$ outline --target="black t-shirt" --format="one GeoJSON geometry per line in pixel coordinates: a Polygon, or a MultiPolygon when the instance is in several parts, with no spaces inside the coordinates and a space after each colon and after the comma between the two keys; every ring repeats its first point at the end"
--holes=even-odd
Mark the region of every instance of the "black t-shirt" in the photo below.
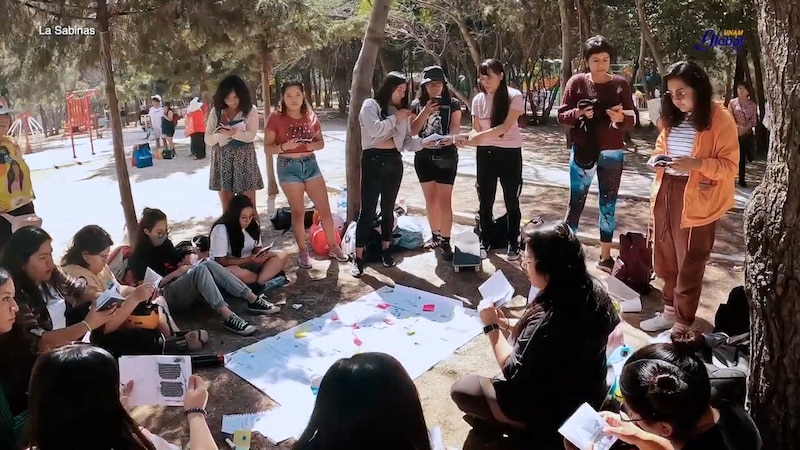
{"type": "MultiPolygon", "coordinates": [[[[438,134],[444,136],[450,134],[450,125],[452,113],[456,111],[461,111],[461,104],[456,97],[450,97],[449,101],[449,105],[442,105],[439,110],[433,113],[427,118],[427,122],[418,135],[420,138],[425,138],[434,134],[438,134]]],[[[419,99],[415,99],[411,105],[411,110],[419,114],[425,105],[421,105],[419,99]]],[[[449,149],[456,150],[455,145],[451,145],[435,150],[449,149]]]]}
{"type": "Polygon", "coordinates": [[[716,408],[719,412],[719,419],[716,425],[687,443],[683,446],[683,450],[762,450],[762,441],[760,435],[754,423],[745,410],[738,405],[728,402],[721,402],[716,408]]]}
{"type": "MultiPolygon", "coordinates": [[[[514,350],[502,369],[505,380],[498,380],[494,382],[498,403],[508,417],[526,424],[528,434],[545,448],[549,445],[563,445],[563,439],[556,431],[582,403],[587,402],[596,408],[600,407],[607,391],[606,382],[606,347],[608,336],[620,321],[610,302],[607,308],[596,308],[597,300],[587,300],[587,306],[580,311],[561,311],[547,310],[538,306],[516,341],[510,340],[514,350]]],[[[609,295],[603,290],[596,286],[591,294],[597,299],[609,295]]],[[[553,303],[560,301],[554,298],[553,303]]]]}
{"type": "Polygon", "coordinates": [[[127,269],[134,274],[136,281],[142,281],[148,267],[163,277],[177,269],[177,265],[179,261],[179,257],[171,241],[168,238],[160,247],[154,247],[148,243],[141,244],[136,247],[128,260],[127,269]]]}

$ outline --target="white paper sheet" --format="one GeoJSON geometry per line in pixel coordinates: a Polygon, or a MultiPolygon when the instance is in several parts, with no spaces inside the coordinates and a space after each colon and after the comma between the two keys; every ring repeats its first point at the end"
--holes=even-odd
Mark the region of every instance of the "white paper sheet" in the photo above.
{"type": "Polygon", "coordinates": [[[605,422],[598,412],[593,409],[588,403],[584,403],[576,411],[559,429],[559,433],[580,450],[609,450],[618,438],[605,435],[602,430],[605,426],[605,422]]]}
{"type": "Polygon", "coordinates": [[[269,412],[264,410],[264,412],[238,414],[224,415],[222,421],[221,432],[228,434],[232,434],[238,431],[252,430],[255,424],[269,412]]]}
{"type": "Polygon", "coordinates": [[[514,289],[501,270],[496,270],[493,275],[477,288],[482,296],[481,306],[487,306],[491,303],[496,308],[500,308],[509,302],[513,297],[514,293],[514,289]]]}
{"type": "Polygon", "coordinates": [[[148,267],[146,270],[144,278],[143,283],[148,284],[146,283],[152,284],[156,287],[160,287],[159,286],[163,277],[157,273],[152,269],[148,267]]]}
{"type": "Polygon", "coordinates": [[[534,303],[535,299],[539,292],[539,289],[532,285],[530,288],[528,297],[527,302],[528,306],[534,303]]]}
{"type": "Polygon", "coordinates": [[[304,401],[285,406],[281,406],[268,412],[259,420],[254,425],[252,431],[258,432],[264,436],[274,445],[292,438],[298,438],[306,428],[314,406],[314,402],[308,403],[304,401]]]}
{"type": "Polygon", "coordinates": [[[120,379],[123,387],[132,379],[134,386],[129,401],[130,406],[152,405],[169,406],[182,406],[186,390],[188,379],[192,372],[191,360],[190,356],[148,355],[150,356],[123,356],[119,359],[120,379]]]}
{"type": "Polygon", "coordinates": [[[438,425],[429,429],[429,436],[432,448],[432,450],[446,450],[444,445],[443,434],[442,430],[438,425]]]}

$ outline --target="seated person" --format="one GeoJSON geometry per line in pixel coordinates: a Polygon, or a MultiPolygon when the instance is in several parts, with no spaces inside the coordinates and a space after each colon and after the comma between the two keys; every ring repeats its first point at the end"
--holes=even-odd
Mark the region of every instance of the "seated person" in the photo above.
{"type": "MultiPolygon", "coordinates": [[[[116,314],[102,327],[94,331],[91,337],[91,342],[105,348],[116,356],[136,354],[184,353],[190,350],[200,350],[208,339],[208,333],[202,329],[183,333],[169,316],[164,297],[159,297],[151,303],[154,287],[145,285],[135,287],[120,285],[120,292],[126,299],[120,306],[116,314]],[[158,322],[155,328],[150,328],[149,322],[133,326],[128,320],[134,312],[139,316],[154,314],[158,315],[158,322]],[[162,305],[162,311],[152,304],[162,305]]],[[[74,277],[85,279],[89,286],[100,292],[117,282],[114,275],[106,263],[113,242],[109,234],[98,225],[88,225],[79,230],[75,235],[61,262],[63,270],[74,277]]]]}
{"type": "Polygon", "coordinates": [[[71,276],[55,265],[52,255],[51,237],[40,227],[25,227],[14,232],[7,242],[0,258],[0,265],[10,272],[14,283],[19,311],[16,319],[29,338],[34,340],[34,347],[40,353],[71,342],[88,338],[87,334],[105,325],[112,317],[116,308],[111,308],[104,311],[97,311],[93,302],[99,297],[99,291],[88,286],[86,280],[71,276]]]}
{"type": "Polygon", "coordinates": [[[538,294],[515,326],[509,329],[507,320],[493,307],[484,308],[480,314],[488,340],[504,379],[491,379],[475,375],[465,376],[455,382],[451,390],[451,398],[477,428],[512,434],[527,445],[535,444],[535,448],[563,448],[563,440],[557,430],[582,403],[587,402],[598,410],[606,394],[606,345],[608,337],[620,320],[609,296],[587,272],[583,247],[566,223],[544,225],[537,221],[526,226],[523,231],[523,256],[521,262],[538,294]],[[507,341],[502,332],[506,330],[511,332],[507,341]]]}
{"type": "Polygon", "coordinates": [[[711,386],[706,367],[696,353],[702,346],[701,336],[693,330],[673,332],[670,343],[651,344],[633,353],[624,365],[619,381],[624,403],[621,414],[602,413],[611,427],[610,432],[625,442],[641,448],[695,450],[761,450],[762,444],[761,437],[753,421],[741,406],[723,400],[712,406],[711,386]]]}
{"type": "Polygon", "coordinates": [[[21,448],[23,435],[28,420],[27,407],[27,399],[28,385],[32,368],[37,356],[37,349],[32,345],[34,341],[28,338],[27,334],[15,320],[19,308],[15,300],[15,286],[10,274],[4,269],[0,268],[0,449],[12,449],[21,448]]]}
{"type": "MultiPolygon", "coordinates": [[[[111,354],[101,348],[85,344],[70,344],[42,355],[33,367],[30,383],[28,444],[32,449],[41,450],[111,449],[140,450],[179,450],[176,446],[138,426],[126,410],[127,399],[137,387],[130,383],[120,392],[121,380],[117,362],[111,354]]],[[[207,383],[195,375],[190,375],[183,406],[189,425],[189,437],[192,450],[218,450],[206,421],[207,383]]]]}
{"type": "Polygon", "coordinates": [[[255,213],[255,209],[250,198],[242,194],[238,194],[232,198],[226,211],[215,223],[210,234],[210,256],[227,269],[242,281],[250,286],[258,287],[261,291],[269,280],[283,273],[288,257],[286,252],[263,248],[261,240],[261,228],[255,213]]]}
{"type": "Polygon", "coordinates": [[[208,236],[200,235],[194,237],[191,242],[192,246],[194,247],[195,253],[197,257],[197,261],[201,262],[205,260],[210,258],[210,240],[208,236]]]}
{"type": "Polygon", "coordinates": [[[362,353],[338,361],[330,367],[320,383],[315,406],[308,425],[293,447],[294,450],[343,449],[419,450],[432,450],[430,440],[416,386],[402,365],[392,356],[381,353],[362,353]]]}
{"type": "Polygon", "coordinates": [[[234,313],[229,307],[220,290],[247,301],[249,311],[258,314],[275,314],[281,309],[267,301],[263,295],[256,295],[241,281],[224,268],[214,261],[204,261],[195,265],[182,263],[169,237],[167,215],[157,209],[145,208],[140,221],[135,246],[128,261],[125,284],[138,285],[143,282],[148,268],[162,277],[158,286],[171,309],[187,307],[200,297],[224,318],[224,328],[241,335],[250,335],[257,331],[255,327],[234,313]]]}

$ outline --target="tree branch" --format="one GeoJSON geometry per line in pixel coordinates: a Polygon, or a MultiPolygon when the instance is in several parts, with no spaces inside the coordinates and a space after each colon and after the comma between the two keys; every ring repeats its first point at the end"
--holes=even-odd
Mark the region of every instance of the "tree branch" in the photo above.
{"type": "Polygon", "coordinates": [[[175,3],[176,0],[165,0],[162,4],[138,10],[113,11],[109,15],[113,17],[131,15],[146,13],[156,11],[170,5],[170,4],[175,3]]]}
{"type": "Polygon", "coordinates": [[[57,5],[49,2],[36,0],[18,0],[20,4],[37,11],[45,13],[54,16],[65,18],[70,18],[80,20],[86,20],[90,21],[95,20],[95,17],[87,17],[66,12],[60,9],[61,8],[71,8],[83,10],[90,10],[90,8],[72,5],[57,5]],[[60,8],[57,11],[50,8],[60,8]]]}

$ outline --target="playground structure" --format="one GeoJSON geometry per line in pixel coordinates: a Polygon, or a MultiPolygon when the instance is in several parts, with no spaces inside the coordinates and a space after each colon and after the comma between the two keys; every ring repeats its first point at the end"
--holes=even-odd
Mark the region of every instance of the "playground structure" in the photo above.
{"type": "Polygon", "coordinates": [[[26,113],[18,114],[16,119],[8,130],[7,135],[15,139],[18,145],[24,149],[23,154],[33,153],[33,146],[37,151],[41,151],[46,136],[42,127],[35,118],[26,113]],[[24,147],[23,145],[24,138],[24,147]]]}
{"type": "Polygon", "coordinates": [[[92,131],[94,122],[92,113],[91,102],[91,97],[98,94],[95,89],[69,92],[66,95],[67,117],[65,127],[65,134],[69,134],[72,146],[73,158],[77,158],[75,146],[74,136],[86,133],[89,137],[91,150],[91,154],[95,156],[95,152],[93,144],[92,131]]]}

